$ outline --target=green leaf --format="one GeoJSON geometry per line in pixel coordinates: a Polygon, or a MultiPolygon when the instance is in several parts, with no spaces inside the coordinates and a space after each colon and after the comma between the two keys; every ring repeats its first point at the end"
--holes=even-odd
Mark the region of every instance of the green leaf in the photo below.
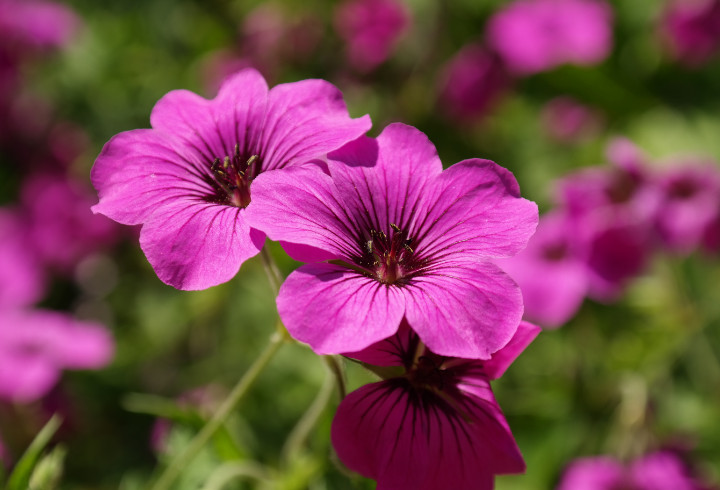
{"type": "Polygon", "coordinates": [[[34,439],[18,462],[11,474],[7,483],[6,490],[28,490],[31,477],[36,467],[36,464],[41,454],[62,423],[62,418],[55,413],[34,439]]]}

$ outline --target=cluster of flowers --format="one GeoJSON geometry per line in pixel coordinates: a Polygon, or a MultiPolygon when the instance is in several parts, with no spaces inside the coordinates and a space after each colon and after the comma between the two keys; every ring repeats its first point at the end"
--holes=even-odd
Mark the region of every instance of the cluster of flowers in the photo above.
{"type": "Polygon", "coordinates": [[[557,208],[542,216],[536,233],[526,249],[514,257],[500,262],[502,267],[520,284],[524,295],[526,317],[547,327],[559,327],[576,313],[585,296],[604,302],[616,300],[630,280],[642,273],[656,249],[677,254],[686,254],[701,248],[712,253],[720,252],[720,169],[715,161],[699,157],[676,157],[666,164],[653,165],[643,153],[627,140],[617,139],[610,144],[607,155],[612,165],[581,170],[560,180],[556,190],[557,208]]]}
{"type": "Polygon", "coordinates": [[[69,166],[83,149],[84,134],[68,123],[55,120],[45,102],[23,88],[22,67],[37,60],[46,50],[63,46],[79,26],[79,21],[72,12],[63,7],[49,2],[2,0],[0,6],[0,155],[7,175],[16,175],[21,182],[18,200],[0,208],[0,399],[17,403],[29,403],[45,395],[55,385],[63,368],[100,368],[110,361],[113,351],[113,341],[108,331],[96,322],[80,321],[67,314],[33,308],[47,293],[52,275],[71,276],[80,262],[89,255],[113,242],[117,234],[115,224],[103,217],[94,216],[87,210],[92,198],[83,181],[72,177],[69,166]]]}
{"type": "Polygon", "coordinates": [[[523,310],[520,289],[492,260],[513,255],[525,247],[537,224],[537,205],[522,198],[513,174],[492,162],[478,159],[463,160],[444,171],[435,149],[424,134],[409,125],[391,124],[376,138],[363,136],[371,127],[369,116],[351,120],[339,91],[324,80],[306,80],[268,88],[260,73],[248,68],[228,78],[213,101],[182,90],[170,92],[155,105],[150,118],[152,127],[119,133],[107,143],[95,163],[91,176],[100,198],[93,210],[127,225],[141,224],[140,245],[161,280],[181,290],[203,289],[232,279],[244,261],[260,252],[267,237],[279,241],[292,258],[306,263],[289,275],[279,291],[276,306],[289,333],[319,354],[342,354],[359,360],[383,375],[384,381],[361,388],[343,400],[333,426],[333,441],[340,457],[350,468],[379,481],[379,488],[444,488],[492,488],[493,474],[524,471],[523,460],[489,386],[536,335],[539,328],[521,322],[523,310]]]}

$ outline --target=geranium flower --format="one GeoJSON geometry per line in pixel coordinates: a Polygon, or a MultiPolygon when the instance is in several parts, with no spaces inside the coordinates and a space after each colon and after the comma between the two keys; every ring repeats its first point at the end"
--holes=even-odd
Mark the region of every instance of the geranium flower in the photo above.
{"type": "Polygon", "coordinates": [[[318,158],[365,133],[370,127],[369,117],[350,119],[338,88],[323,80],[309,80],[279,85],[269,90],[262,76],[252,68],[228,77],[214,100],[207,100],[189,91],[179,90],[170,92],[155,105],[151,115],[152,129],[139,129],[118,134],[107,143],[95,163],[91,177],[101,200],[92,210],[127,225],[143,224],[139,243],[160,279],[178,289],[195,290],[217,285],[232,278],[243,262],[261,251],[266,235],[256,227],[250,227],[245,218],[246,207],[251,203],[251,183],[260,173],[296,165],[318,158]]]}
{"type": "Polygon", "coordinates": [[[33,250],[28,248],[28,243],[31,243],[29,230],[21,215],[16,211],[6,208],[0,208],[0,310],[4,309],[28,306],[41,298],[45,290],[45,276],[42,265],[33,250]]]}
{"type": "Polygon", "coordinates": [[[489,259],[511,256],[523,248],[537,225],[537,205],[520,197],[519,188],[511,173],[491,161],[475,159],[465,160],[444,171],[434,146],[421,131],[402,124],[391,124],[377,139],[361,138],[328,155],[329,176],[316,167],[298,167],[257,177],[253,190],[259,198],[247,212],[250,225],[261,226],[271,239],[289,242],[285,249],[290,255],[304,262],[330,262],[304,265],[292,273],[284,283],[276,302],[284,324],[295,338],[309,344],[317,353],[339,353],[359,350],[394,334],[405,316],[425,344],[438,354],[486,359],[510,340],[522,316],[522,299],[518,286],[489,259]]]}
{"type": "Polygon", "coordinates": [[[512,71],[520,75],[528,75],[548,70],[567,63],[582,65],[594,65],[604,60],[609,53],[612,45],[612,11],[609,5],[601,0],[517,0],[502,8],[489,20],[487,30],[488,42],[498,53],[512,71]]]}
{"type": "Polygon", "coordinates": [[[351,469],[378,482],[377,490],[402,489],[435,490],[443,488],[461,490],[492,490],[494,475],[525,472],[525,464],[507,423],[493,395],[489,381],[500,377],[511,363],[537,335],[539,328],[523,322],[510,342],[485,362],[439,356],[426,348],[405,322],[395,335],[372,346],[361,352],[347,355],[369,364],[383,366],[382,372],[398,372],[384,376],[382,381],[364,386],[348,395],[341,403],[333,421],[331,434],[333,445],[340,459],[351,469]]]}
{"type": "Polygon", "coordinates": [[[9,310],[0,310],[0,398],[24,403],[32,401],[46,394],[56,384],[62,369],[96,369],[104,366],[111,360],[114,348],[112,338],[107,330],[98,324],[79,321],[65,314],[38,310],[9,310]]]}
{"type": "Polygon", "coordinates": [[[691,66],[698,66],[708,61],[720,51],[720,1],[716,0],[672,0],[667,3],[661,19],[660,27],[673,57],[679,62],[691,66]]]}

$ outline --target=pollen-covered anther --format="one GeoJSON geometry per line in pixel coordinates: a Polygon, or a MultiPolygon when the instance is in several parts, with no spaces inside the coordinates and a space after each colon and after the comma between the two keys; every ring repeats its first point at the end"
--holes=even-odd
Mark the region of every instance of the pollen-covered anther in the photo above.
{"type": "Polygon", "coordinates": [[[409,245],[413,240],[407,237],[407,233],[395,224],[391,223],[388,233],[374,229],[370,230],[370,238],[364,242],[365,256],[363,262],[371,270],[371,275],[384,284],[395,284],[413,270],[412,260],[414,251],[409,245]]]}
{"type": "Polygon", "coordinates": [[[212,175],[212,180],[211,184],[215,187],[218,194],[216,198],[228,205],[244,208],[250,203],[250,184],[253,178],[258,172],[255,163],[259,160],[259,155],[253,155],[246,159],[241,156],[239,145],[236,144],[232,156],[226,156],[222,159],[216,158],[213,162],[210,168],[212,175]]]}

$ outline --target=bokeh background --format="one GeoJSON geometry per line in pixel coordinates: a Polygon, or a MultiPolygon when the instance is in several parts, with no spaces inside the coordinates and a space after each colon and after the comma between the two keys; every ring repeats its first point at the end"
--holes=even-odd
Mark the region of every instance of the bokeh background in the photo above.
{"type": "MultiPolygon", "coordinates": [[[[134,0],[111,2],[76,0],[49,5],[27,1],[20,14],[17,0],[0,0],[0,205],[18,221],[26,248],[42,258],[42,287],[31,307],[62,311],[80,320],[99,322],[112,332],[116,354],[104,369],[66,371],[52,389],[31,400],[6,399],[0,402],[0,427],[5,470],[9,470],[53,412],[65,421],[45,452],[64,460],[59,489],[144,489],[155,468],[183,447],[253,360],[276,327],[275,299],[259,258],[248,261],[233,281],[201,292],[180,292],[160,283],[138,246],[137,231],[89,213],[96,199],[88,173],[103,144],[117,132],[149,126],[149,113],[158,98],[181,87],[212,98],[224,75],[249,65],[261,70],[270,85],[310,78],[326,78],[342,90],[352,116],[372,115],[374,136],[391,121],[412,124],[430,136],[445,166],[472,156],[491,159],[513,171],[525,197],[537,201],[542,214],[556,207],[556,180],[587,166],[608,168],[607,147],[620,136],[641,148],[652,172],[692,157],[715,164],[720,153],[720,18],[718,2],[696,2],[696,15],[674,13],[675,2],[603,2],[609,36],[590,54],[575,53],[599,22],[571,16],[548,29],[567,47],[536,66],[511,64],[492,34],[491,23],[511,2],[487,0],[306,1],[134,0]],[[559,34],[570,25],[582,32],[568,41],[559,34]],[[673,27],[672,15],[690,17],[689,26],[673,27]]],[[[681,454],[697,479],[711,484],[720,481],[720,276],[718,249],[700,245],[682,253],[657,250],[640,273],[627,280],[617,298],[600,302],[590,299],[560,328],[543,331],[494,388],[528,464],[527,475],[499,477],[496,488],[510,490],[552,489],[573,458],[603,454],[629,460],[663,447],[681,454]]],[[[374,488],[373,482],[344,471],[333,456],[328,433],[338,397],[323,387],[329,377],[325,364],[306,347],[289,343],[275,358],[227,425],[184,474],[176,489],[198,488],[236,462],[260,463],[272,482],[232,481],[225,488],[350,489],[374,488]],[[305,410],[319,397],[328,401],[306,443],[290,456],[282,451],[287,437],[305,410]]],[[[350,389],[374,379],[355,365],[346,366],[350,389]]],[[[285,275],[297,266],[273,243],[270,249],[285,275]]],[[[17,289],[21,276],[0,273],[0,291],[17,289]]],[[[6,271],[17,259],[0,247],[0,263],[6,271]]],[[[7,244],[19,234],[0,225],[0,239],[7,244]]],[[[516,43],[541,43],[517,37],[516,43]]]]}

